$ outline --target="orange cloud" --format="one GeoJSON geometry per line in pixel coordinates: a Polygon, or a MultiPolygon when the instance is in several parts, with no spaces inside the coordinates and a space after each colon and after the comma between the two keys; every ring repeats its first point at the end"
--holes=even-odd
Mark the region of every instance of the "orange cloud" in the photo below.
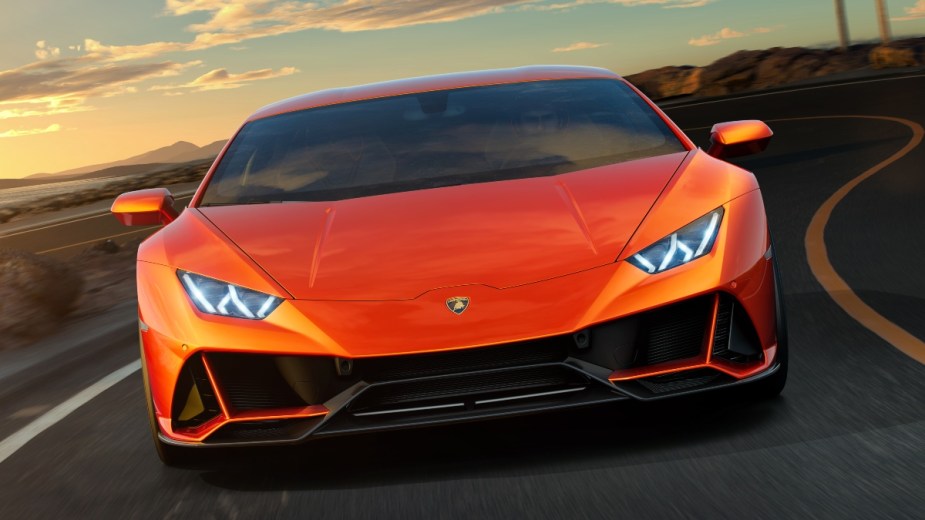
{"type": "Polygon", "coordinates": [[[27,136],[48,133],[60,131],[62,128],[60,124],[52,124],[47,127],[43,128],[20,130],[8,130],[4,132],[0,132],[0,138],[5,138],[27,136]]]}
{"type": "Polygon", "coordinates": [[[299,71],[294,67],[284,67],[276,71],[270,68],[257,70],[237,74],[229,73],[225,68],[215,69],[188,83],[179,85],[161,85],[153,86],[148,90],[157,91],[165,91],[165,95],[177,95],[176,89],[192,89],[198,91],[238,88],[244,83],[253,81],[276,78],[291,75],[299,71]]]}
{"type": "Polygon", "coordinates": [[[345,0],[311,3],[298,1],[238,0],[232,3],[225,0],[166,0],[165,15],[184,16],[196,13],[207,13],[207,20],[186,27],[196,35],[189,42],[154,42],[137,45],[106,45],[90,38],[84,42],[84,49],[92,55],[114,60],[137,59],[156,56],[164,53],[200,50],[221,45],[235,44],[248,40],[314,29],[351,32],[390,29],[425,24],[452,22],[504,11],[512,7],[546,10],[564,9],[594,4],[616,4],[629,6],[658,5],[667,8],[686,8],[706,5],[714,0],[573,0],[553,5],[543,0],[423,0],[396,2],[392,0],[345,0]]]}
{"type": "Polygon", "coordinates": [[[530,2],[523,6],[522,9],[531,10],[547,11],[558,10],[566,10],[587,5],[602,4],[610,4],[623,5],[628,7],[646,5],[658,5],[665,9],[702,7],[713,2],[715,0],[571,0],[566,2],[549,4],[542,2],[530,2]]]}
{"type": "Polygon", "coordinates": [[[552,49],[552,52],[558,53],[567,52],[572,52],[582,50],[592,49],[602,47],[608,45],[603,43],[583,42],[576,42],[564,47],[560,47],[552,49]]]}
{"type": "Polygon", "coordinates": [[[197,61],[185,63],[169,62],[128,64],[116,63],[101,63],[97,59],[87,56],[78,58],[57,58],[40,61],[16,68],[0,72],[0,120],[16,118],[53,115],[91,110],[85,103],[87,99],[97,97],[108,97],[137,92],[134,84],[150,79],[178,75],[183,69],[202,63],[197,61]]]}
{"type": "Polygon", "coordinates": [[[706,35],[696,38],[691,38],[687,43],[692,46],[709,46],[719,44],[724,40],[745,37],[754,34],[766,34],[780,29],[783,26],[776,26],[774,27],[758,27],[748,31],[742,32],[726,27],[715,33],[706,35]]]}
{"type": "Polygon", "coordinates": [[[44,60],[49,58],[58,57],[60,54],[60,48],[51,46],[47,44],[45,40],[40,40],[36,42],[36,48],[35,53],[36,57],[40,60],[44,60]]]}
{"type": "Polygon", "coordinates": [[[914,5],[903,9],[906,16],[896,17],[891,19],[895,21],[907,21],[925,18],[925,0],[918,0],[914,5]]]}

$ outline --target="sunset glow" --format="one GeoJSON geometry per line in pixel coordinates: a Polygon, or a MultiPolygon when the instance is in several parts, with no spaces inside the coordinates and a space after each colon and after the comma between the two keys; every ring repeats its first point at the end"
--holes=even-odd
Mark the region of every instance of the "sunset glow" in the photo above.
{"type": "MultiPolygon", "coordinates": [[[[202,145],[229,137],[247,115],[264,105],[283,98],[325,88],[436,73],[547,63],[595,65],[626,74],[666,65],[702,65],[742,48],[831,45],[837,37],[831,2],[724,0],[469,0],[447,1],[327,0],[306,3],[298,0],[144,0],[128,2],[35,0],[5,4],[0,33],[0,178],[11,178],[117,160],[183,140],[202,145]]],[[[925,34],[925,3],[914,0],[889,0],[895,36],[925,34]]],[[[872,1],[847,0],[853,41],[871,40],[877,34],[872,1]]]]}

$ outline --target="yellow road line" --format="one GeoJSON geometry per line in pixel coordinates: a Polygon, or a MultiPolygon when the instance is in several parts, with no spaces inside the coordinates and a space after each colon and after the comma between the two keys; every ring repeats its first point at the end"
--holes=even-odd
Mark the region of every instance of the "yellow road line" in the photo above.
{"type": "Polygon", "coordinates": [[[896,324],[887,319],[865,303],[838,274],[830,261],[824,238],[825,228],[835,207],[859,184],[908,154],[922,142],[925,131],[918,123],[905,119],[893,117],[877,116],[845,115],[784,119],[780,121],[823,119],[844,119],[849,118],[888,121],[904,125],[913,131],[912,138],[899,150],[889,157],[862,173],[845,184],[829,197],[819,208],[813,216],[805,236],[805,247],[809,264],[814,275],[826,291],[839,306],[855,320],[907,355],[925,365],[925,343],[896,324]]]}
{"type": "Polygon", "coordinates": [[[105,240],[129,235],[144,232],[150,232],[155,226],[147,227],[105,237],[101,237],[77,243],[67,245],[37,252],[36,254],[43,254],[79,246],[93,243],[97,243],[105,240]]]}

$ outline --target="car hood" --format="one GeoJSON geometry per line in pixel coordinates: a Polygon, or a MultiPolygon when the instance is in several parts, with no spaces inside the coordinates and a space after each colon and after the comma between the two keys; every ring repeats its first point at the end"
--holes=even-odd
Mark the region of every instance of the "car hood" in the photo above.
{"type": "Polygon", "coordinates": [[[296,299],[331,300],[411,300],[433,289],[478,284],[500,289],[554,278],[614,262],[687,154],[682,152],[553,176],[462,185],[327,202],[291,202],[249,205],[200,207],[199,211],[296,299]]]}

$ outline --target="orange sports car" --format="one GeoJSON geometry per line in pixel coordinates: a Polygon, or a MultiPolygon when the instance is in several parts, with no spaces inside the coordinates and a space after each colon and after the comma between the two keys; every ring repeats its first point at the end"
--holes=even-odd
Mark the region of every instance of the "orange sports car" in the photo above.
{"type": "Polygon", "coordinates": [[[111,210],[125,225],[165,225],[139,246],[137,266],[141,351],[152,431],[162,461],[181,464],[194,448],[295,443],[316,437],[490,418],[624,400],[652,400],[736,386],[755,396],[778,395],[787,379],[787,343],[777,271],[761,193],[753,175],[721,159],[763,150],[773,133],[760,120],[716,124],[708,151],[697,148],[653,103],[617,74],[597,68],[553,66],[442,75],[322,91],[271,104],[251,115],[221,152],[186,210],[179,214],[165,188],[127,193],[117,198],[111,210]]]}

